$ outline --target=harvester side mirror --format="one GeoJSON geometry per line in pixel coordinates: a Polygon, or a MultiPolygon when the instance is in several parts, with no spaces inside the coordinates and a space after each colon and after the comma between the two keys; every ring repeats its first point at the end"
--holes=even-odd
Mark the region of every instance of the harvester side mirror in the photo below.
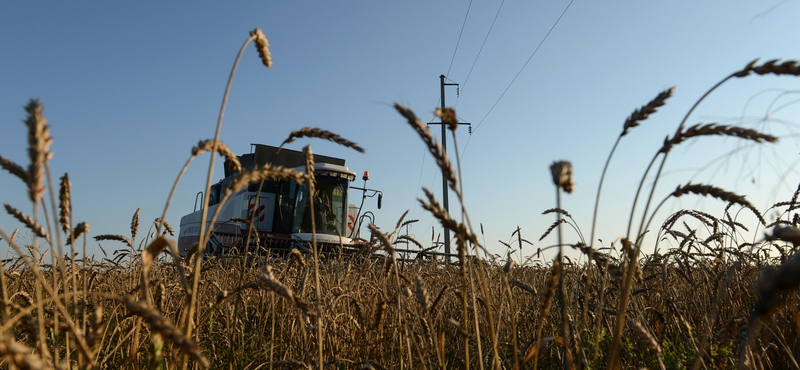
{"type": "Polygon", "coordinates": [[[378,209],[381,209],[382,203],[382,193],[379,193],[378,196],[378,209]]]}

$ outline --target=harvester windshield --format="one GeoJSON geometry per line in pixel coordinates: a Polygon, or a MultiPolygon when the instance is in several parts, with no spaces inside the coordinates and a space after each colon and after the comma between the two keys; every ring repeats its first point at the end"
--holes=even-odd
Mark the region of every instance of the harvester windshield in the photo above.
{"type": "Polygon", "coordinates": [[[316,176],[315,194],[311,197],[307,186],[296,186],[295,211],[292,233],[312,233],[312,202],[313,200],[314,223],[316,227],[316,233],[342,236],[346,236],[347,214],[348,207],[347,192],[349,185],[349,179],[329,176],[316,176]]]}

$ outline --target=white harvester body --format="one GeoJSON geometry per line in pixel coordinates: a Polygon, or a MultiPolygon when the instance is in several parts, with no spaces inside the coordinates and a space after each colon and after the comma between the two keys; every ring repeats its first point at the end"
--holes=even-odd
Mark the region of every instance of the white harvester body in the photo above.
{"type": "MultiPolygon", "coordinates": [[[[251,183],[243,189],[231,195],[222,203],[226,189],[238,174],[226,162],[225,171],[226,177],[217,184],[213,185],[209,194],[202,194],[208,198],[205,230],[213,229],[205,250],[209,254],[229,254],[244,253],[245,248],[251,254],[275,253],[282,254],[294,248],[309,249],[314,235],[322,251],[355,251],[359,249],[353,238],[357,235],[359,207],[347,202],[350,183],[356,179],[356,174],[346,167],[343,159],[314,155],[315,193],[311,196],[308,185],[286,180],[269,180],[251,183]],[[216,212],[217,216],[212,225],[211,218],[216,212]],[[312,208],[313,220],[316,230],[312,230],[312,208]],[[250,222],[254,227],[248,229],[250,222]]],[[[305,174],[305,159],[302,152],[285,149],[278,152],[276,147],[254,144],[254,152],[238,157],[244,169],[267,165],[284,166],[305,174]]],[[[195,211],[181,218],[178,245],[181,253],[185,254],[199,241],[203,210],[201,200],[200,209],[195,204],[195,211]]]]}

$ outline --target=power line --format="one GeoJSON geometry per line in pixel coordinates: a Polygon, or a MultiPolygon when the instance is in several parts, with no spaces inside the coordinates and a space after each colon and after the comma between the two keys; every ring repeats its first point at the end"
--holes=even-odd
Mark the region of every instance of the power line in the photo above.
{"type": "MultiPolygon", "coordinates": [[[[502,8],[504,4],[505,0],[503,0],[500,5],[495,16],[491,25],[475,58],[469,71],[467,76],[462,84],[461,89],[462,90],[464,89],[475,66],[477,61],[479,58],[491,32],[494,26],[502,8]]],[[[458,102],[458,97],[457,96],[456,107],[458,102]]]]}
{"type": "Polygon", "coordinates": [[[463,32],[468,16],[469,12],[471,8],[472,0],[470,0],[468,7],[461,29],[453,55],[451,59],[450,65],[448,68],[447,75],[449,75],[456,54],[463,32]]]}
{"type": "Polygon", "coordinates": [[[543,44],[546,40],[550,34],[557,25],[572,4],[574,0],[571,0],[570,2],[561,14],[547,33],[521,68],[503,92],[486,114],[476,126],[473,132],[477,131],[477,130],[496,106],[513,84],[522,72],[532,59],[533,57],[543,44]]]}

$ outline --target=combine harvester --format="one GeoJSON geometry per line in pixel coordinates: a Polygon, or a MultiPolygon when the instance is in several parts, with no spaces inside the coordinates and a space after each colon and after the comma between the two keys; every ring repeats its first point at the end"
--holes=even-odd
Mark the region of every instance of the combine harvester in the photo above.
{"type": "MultiPolygon", "coordinates": [[[[361,215],[361,208],[366,198],[378,195],[378,208],[381,208],[382,195],[380,191],[366,188],[368,172],[363,173],[364,187],[354,187],[350,185],[356,178],[356,174],[347,168],[343,159],[314,154],[315,195],[309,194],[308,186],[287,180],[270,180],[252,183],[246,188],[234,194],[223,204],[213,228],[213,233],[205,249],[206,254],[221,256],[243,254],[249,238],[249,253],[260,254],[286,255],[292,249],[308,250],[312,239],[312,226],[310,201],[314,202],[317,246],[322,253],[360,253],[364,246],[358,235],[362,220],[367,217],[375,218],[371,211],[361,215]],[[349,189],[362,191],[361,206],[348,203],[349,189]],[[243,220],[252,220],[253,228],[248,239],[248,224],[243,220]]],[[[260,144],[251,144],[251,152],[238,157],[243,169],[259,167],[269,163],[305,173],[305,159],[302,152],[274,147],[260,144]]],[[[196,194],[194,212],[181,218],[178,245],[181,254],[186,254],[199,239],[203,199],[203,191],[196,194]]],[[[208,221],[217,209],[226,188],[237,174],[226,161],[224,179],[211,186],[208,196],[208,221]]]]}

